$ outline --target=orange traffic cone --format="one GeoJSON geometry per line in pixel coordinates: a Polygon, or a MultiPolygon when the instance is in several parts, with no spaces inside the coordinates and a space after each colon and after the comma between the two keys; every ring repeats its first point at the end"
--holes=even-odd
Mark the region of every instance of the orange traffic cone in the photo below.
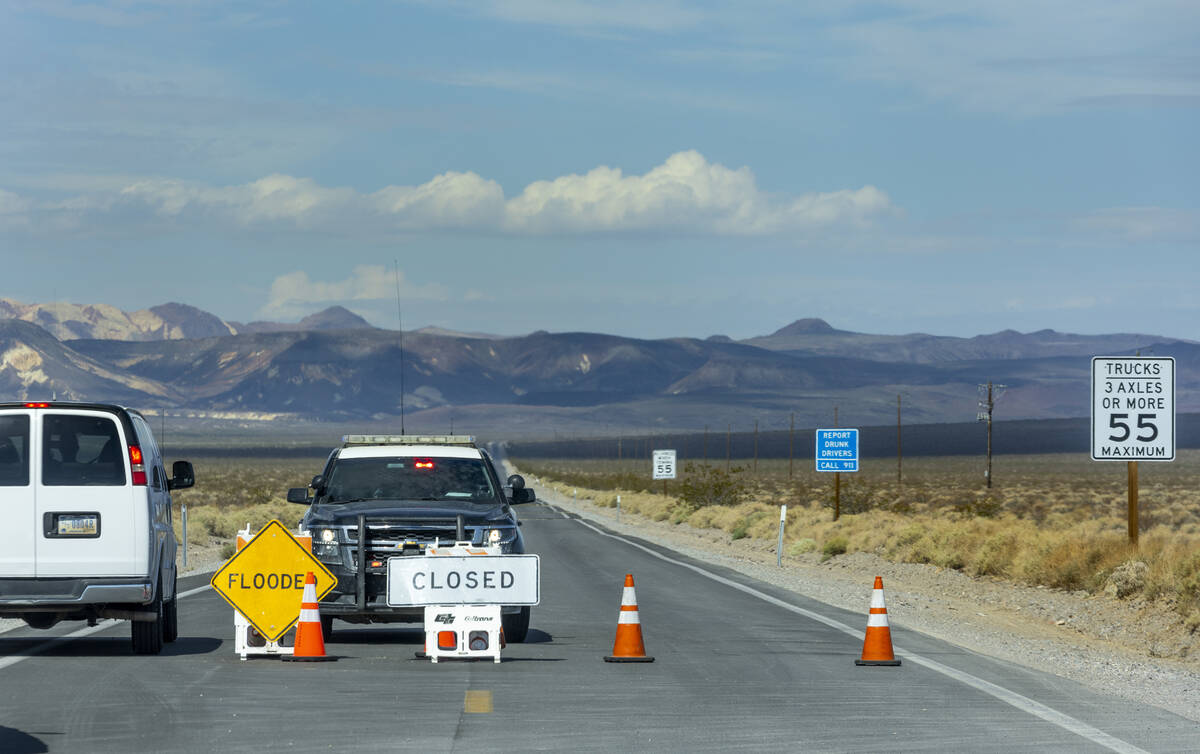
{"type": "Polygon", "coordinates": [[[338,658],[326,655],[319,613],[318,601],[316,595],[316,578],[310,570],[307,574],[302,596],[301,608],[296,630],[293,655],[281,655],[281,659],[287,661],[309,662],[332,661],[338,658]]]}
{"type": "Polygon", "coordinates": [[[855,660],[855,664],[861,666],[898,666],[902,663],[894,656],[883,591],[882,578],[877,576],[875,580],[861,659],[855,660]]]}
{"type": "Polygon", "coordinates": [[[603,657],[605,662],[653,662],[654,658],[646,655],[641,629],[633,578],[632,574],[626,574],[614,646],[612,655],[603,657]]]}

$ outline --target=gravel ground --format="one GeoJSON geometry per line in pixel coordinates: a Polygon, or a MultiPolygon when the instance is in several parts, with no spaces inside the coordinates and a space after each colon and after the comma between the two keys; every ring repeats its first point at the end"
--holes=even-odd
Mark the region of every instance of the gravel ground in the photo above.
{"type": "Polygon", "coordinates": [[[1028,587],[928,565],[893,563],[867,553],[851,553],[821,562],[817,553],[783,557],[784,568],[776,567],[775,542],[745,539],[733,541],[727,533],[659,522],[624,513],[617,524],[615,509],[593,505],[586,499],[576,500],[534,480],[538,498],[619,532],[655,542],[696,559],[726,567],[827,604],[864,613],[864,627],[874,576],[882,576],[890,621],[979,653],[1070,679],[1099,692],[1153,705],[1200,722],[1200,666],[1196,636],[1186,631],[1170,606],[1038,587],[1028,587]]]}

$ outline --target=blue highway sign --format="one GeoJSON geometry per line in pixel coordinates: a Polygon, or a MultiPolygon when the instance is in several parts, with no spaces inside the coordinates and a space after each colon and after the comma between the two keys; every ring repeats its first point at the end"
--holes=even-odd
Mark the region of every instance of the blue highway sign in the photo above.
{"type": "Polygon", "coordinates": [[[815,449],[816,470],[820,472],[857,472],[859,468],[859,429],[817,429],[815,449]]]}

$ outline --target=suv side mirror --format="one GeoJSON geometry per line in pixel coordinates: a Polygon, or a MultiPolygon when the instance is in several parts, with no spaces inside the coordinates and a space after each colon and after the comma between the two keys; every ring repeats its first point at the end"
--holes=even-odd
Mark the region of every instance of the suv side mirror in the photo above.
{"type": "Polygon", "coordinates": [[[308,488],[289,488],[286,499],[291,503],[305,504],[306,505],[311,503],[311,499],[308,495],[308,488]]]}
{"type": "Polygon", "coordinates": [[[167,486],[168,490],[184,489],[193,487],[195,482],[193,465],[186,461],[175,461],[172,465],[172,478],[167,481],[167,486]]]}
{"type": "Polygon", "coordinates": [[[535,501],[535,493],[533,489],[529,488],[523,489],[513,489],[511,501],[514,504],[530,503],[535,501]]]}
{"type": "Polygon", "coordinates": [[[511,504],[518,504],[529,503],[535,501],[535,494],[533,489],[526,488],[525,481],[522,476],[513,474],[507,480],[507,486],[512,490],[508,495],[511,504]]]}

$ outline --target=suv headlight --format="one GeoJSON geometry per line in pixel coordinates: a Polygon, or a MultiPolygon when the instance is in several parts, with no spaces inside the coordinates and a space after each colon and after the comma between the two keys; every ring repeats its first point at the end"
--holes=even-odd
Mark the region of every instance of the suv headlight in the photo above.
{"type": "Polygon", "coordinates": [[[333,563],[341,563],[341,555],[338,543],[336,530],[326,528],[317,531],[312,544],[313,555],[320,561],[333,563]]]}

